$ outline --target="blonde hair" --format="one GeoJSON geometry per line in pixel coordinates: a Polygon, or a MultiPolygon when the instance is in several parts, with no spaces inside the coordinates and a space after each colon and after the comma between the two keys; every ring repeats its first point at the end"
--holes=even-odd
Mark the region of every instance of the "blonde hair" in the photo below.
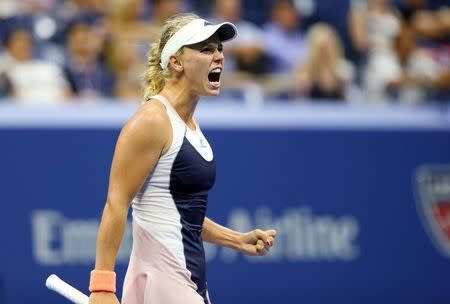
{"type": "MultiPolygon", "coordinates": [[[[183,14],[178,14],[171,17],[166,20],[162,29],[160,39],[153,43],[147,54],[147,69],[144,75],[145,93],[145,98],[155,95],[161,92],[165,84],[166,79],[170,77],[171,73],[170,65],[168,69],[163,69],[160,64],[161,58],[161,53],[166,43],[178,30],[190,22],[196,19],[200,19],[200,17],[191,13],[181,13],[183,14]]],[[[178,55],[182,54],[182,48],[175,54],[178,55]]]]}
{"type": "Polygon", "coordinates": [[[334,46],[335,50],[333,60],[333,64],[336,64],[339,60],[343,58],[343,51],[342,44],[336,31],[329,25],[325,23],[318,23],[313,26],[309,30],[307,35],[309,50],[308,49],[309,63],[314,64],[321,61],[319,49],[321,40],[324,36],[328,35],[328,39],[333,39],[335,44],[334,46]]]}

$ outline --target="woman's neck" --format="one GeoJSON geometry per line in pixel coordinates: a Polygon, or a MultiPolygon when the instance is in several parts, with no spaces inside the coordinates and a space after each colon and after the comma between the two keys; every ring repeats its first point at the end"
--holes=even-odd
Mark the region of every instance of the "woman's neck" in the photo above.
{"type": "Polygon", "coordinates": [[[190,90],[186,87],[179,84],[180,83],[175,84],[169,81],[166,84],[160,94],[168,100],[173,107],[184,122],[190,127],[195,128],[195,125],[193,121],[193,115],[195,111],[197,104],[199,100],[199,96],[194,96],[190,90]]]}

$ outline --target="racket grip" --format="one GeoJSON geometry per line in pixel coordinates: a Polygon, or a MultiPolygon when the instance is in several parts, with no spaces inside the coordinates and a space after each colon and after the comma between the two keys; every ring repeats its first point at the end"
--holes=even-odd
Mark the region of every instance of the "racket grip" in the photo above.
{"type": "Polygon", "coordinates": [[[51,274],[47,279],[45,285],[50,289],[58,293],[66,298],[76,304],[89,304],[89,297],[80,291],[64,281],[54,274],[51,274]]]}

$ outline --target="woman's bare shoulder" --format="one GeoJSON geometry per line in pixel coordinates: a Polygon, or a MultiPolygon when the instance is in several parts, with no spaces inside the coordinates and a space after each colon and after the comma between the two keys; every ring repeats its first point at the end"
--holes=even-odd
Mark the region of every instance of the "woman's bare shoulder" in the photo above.
{"type": "Polygon", "coordinates": [[[125,125],[138,125],[136,126],[141,127],[148,128],[146,127],[158,128],[158,129],[170,126],[170,121],[166,110],[164,105],[159,102],[151,102],[147,101],[141,105],[133,115],[128,121],[125,125]]]}
{"type": "Polygon", "coordinates": [[[132,137],[140,141],[152,143],[159,143],[164,145],[170,139],[171,133],[171,124],[165,108],[160,102],[146,102],[140,106],[138,110],[134,113],[126,123],[121,132],[121,137],[132,137]]]}

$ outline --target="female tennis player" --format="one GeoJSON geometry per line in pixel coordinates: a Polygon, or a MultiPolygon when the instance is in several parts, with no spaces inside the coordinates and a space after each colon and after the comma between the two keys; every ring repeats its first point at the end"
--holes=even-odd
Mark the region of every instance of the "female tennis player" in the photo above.
{"type": "Polygon", "coordinates": [[[154,43],[149,52],[146,76],[146,100],[123,128],[117,142],[111,168],[108,195],[98,232],[95,269],[90,273],[90,304],[108,304],[117,303],[114,268],[116,255],[124,233],[129,206],[132,205],[133,225],[133,247],[123,289],[122,304],[210,304],[205,275],[205,258],[203,240],[238,250],[247,255],[264,255],[272,245],[276,232],[272,230],[263,231],[259,229],[243,233],[226,228],[205,217],[208,193],[215,181],[215,164],[212,150],[194,118],[194,112],[201,96],[215,96],[219,94],[224,59],[222,42],[233,39],[237,33],[236,26],[227,22],[215,25],[192,14],[181,14],[168,19],[163,28],[160,40],[154,43]]]}

